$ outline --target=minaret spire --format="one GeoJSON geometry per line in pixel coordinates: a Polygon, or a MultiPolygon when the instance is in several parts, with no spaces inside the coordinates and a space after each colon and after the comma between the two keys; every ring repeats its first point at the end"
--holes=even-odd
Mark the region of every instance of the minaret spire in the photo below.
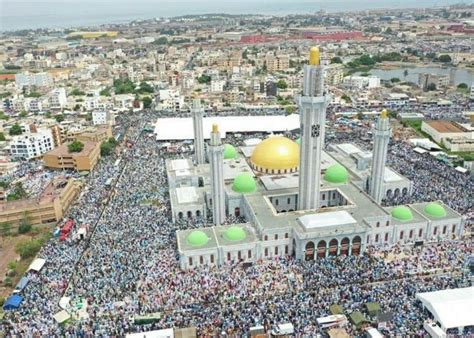
{"type": "Polygon", "coordinates": [[[217,124],[213,124],[210,137],[209,158],[211,166],[211,196],[212,200],[213,222],[216,226],[224,223],[226,215],[225,212],[225,196],[224,185],[223,162],[223,153],[224,147],[221,141],[220,133],[217,124]]]}
{"type": "Polygon", "coordinates": [[[370,179],[369,192],[372,197],[377,203],[381,203],[385,193],[384,184],[384,173],[386,164],[388,145],[391,135],[390,120],[389,122],[388,111],[384,109],[377,120],[373,131],[374,139],[374,144],[372,162],[371,175],[370,179]]]}
{"type": "Polygon", "coordinates": [[[203,128],[203,119],[204,109],[202,109],[200,99],[198,98],[194,98],[192,103],[191,114],[192,114],[194,135],[194,140],[195,164],[201,164],[205,163],[205,154],[203,128]]]}
{"type": "Polygon", "coordinates": [[[321,155],[324,143],[326,112],[326,108],[331,99],[330,95],[326,95],[324,91],[324,85],[323,68],[320,64],[320,52],[318,47],[311,47],[309,54],[309,64],[304,67],[303,95],[296,98],[299,106],[301,139],[300,152],[299,183],[298,210],[318,209],[320,204],[321,155]]]}

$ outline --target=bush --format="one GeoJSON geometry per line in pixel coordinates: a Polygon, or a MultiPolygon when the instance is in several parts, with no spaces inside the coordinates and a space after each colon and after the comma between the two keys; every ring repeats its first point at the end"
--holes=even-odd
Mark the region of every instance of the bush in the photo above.
{"type": "Polygon", "coordinates": [[[16,269],[18,265],[19,264],[15,261],[10,261],[7,265],[8,269],[12,270],[16,270],[16,269]]]}
{"type": "Polygon", "coordinates": [[[9,133],[11,136],[20,135],[22,134],[22,130],[20,125],[16,123],[16,124],[13,125],[10,129],[9,133]]]}
{"type": "Polygon", "coordinates": [[[38,253],[41,248],[42,244],[42,241],[38,240],[23,240],[19,242],[18,242],[16,246],[15,247],[15,252],[20,255],[21,259],[30,258],[28,257],[33,257],[38,253]]]}
{"type": "Polygon", "coordinates": [[[30,232],[32,227],[31,224],[25,223],[23,224],[21,224],[18,228],[18,233],[20,234],[24,234],[30,232]]]}
{"type": "Polygon", "coordinates": [[[7,276],[4,280],[3,284],[8,287],[14,286],[13,285],[13,283],[11,277],[9,277],[7,276]]]}
{"type": "Polygon", "coordinates": [[[81,142],[77,140],[75,141],[74,141],[68,145],[68,151],[71,153],[78,153],[82,151],[84,147],[84,144],[81,142]]]}
{"type": "Polygon", "coordinates": [[[0,306],[3,306],[6,300],[4,297],[0,297],[0,306]]]}

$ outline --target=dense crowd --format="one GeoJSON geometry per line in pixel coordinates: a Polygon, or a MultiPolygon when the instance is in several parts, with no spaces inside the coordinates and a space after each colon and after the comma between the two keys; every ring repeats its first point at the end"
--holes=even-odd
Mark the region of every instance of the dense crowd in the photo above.
{"type": "MultiPolygon", "coordinates": [[[[462,269],[470,250],[469,243],[462,241],[434,243],[418,248],[392,248],[383,252],[371,249],[361,257],[333,257],[307,262],[297,261],[290,257],[259,261],[252,265],[235,264],[218,267],[205,267],[184,271],[179,268],[175,236],[175,230],[202,226],[205,220],[187,221],[176,225],[171,222],[165,167],[165,158],[183,156],[166,154],[152,135],[142,131],[143,127],[157,118],[152,112],[121,120],[128,145],[101,162],[88,178],[79,200],[67,214],[79,224],[86,223],[91,225],[86,241],[80,241],[71,236],[64,243],[52,238],[38,254],[48,262],[40,273],[29,272],[31,281],[22,294],[24,301],[19,310],[7,313],[0,327],[8,336],[122,336],[126,333],[173,327],[195,326],[201,335],[246,334],[251,326],[262,325],[269,329],[278,323],[293,322],[297,334],[314,335],[324,332],[316,325],[316,318],[329,314],[329,305],[340,304],[346,314],[363,309],[365,302],[379,302],[383,312],[392,312],[393,318],[383,332],[388,335],[410,336],[423,334],[423,322],[427,317],[415,300],[415,293],[465,286],[462,269]],[[63,296],[86,299],[88,317],[62,326],[57,324],[52,316],[60,310],[59,301],[63,296]],[[154,324],[138,325],[134,323],[133,316],[160,313],[162,318],[154,324]],[[108,188],[106,182],[111,177],[116,183],[108,188]],[[119,167],[114,164],[119,157],[121,161],[119,167]]],[[[465,186],[454,187],[454,177],[437,197],[460,212],[473,212],[465,186]],[[458,188],[464,191],[455,197],[458,188]]],[[[399,163],[401,174],[408,174],[413,161],[406,160],[402,145],[392,146],[395,154],[389,161],[399,163]],[[410,164],[403,168],[403,160],[410,164]]],[[[425,182],[417,183],[415,199],[425,200],[432,195],[422,196],[425,182]]],[[[447,171],[430,173],[444,182],[447,171]]],[[[348,326],[349,334],[361,333],[354,327],[348,326]]]]}

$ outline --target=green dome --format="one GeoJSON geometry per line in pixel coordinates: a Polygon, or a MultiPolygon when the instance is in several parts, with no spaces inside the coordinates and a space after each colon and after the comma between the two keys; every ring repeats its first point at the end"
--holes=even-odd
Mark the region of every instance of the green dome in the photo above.
{"type": "Polygon", "coordinates": [[[324,179],[329,182],[332,183],[343,183],[347,181],[348,179],[348,172],[345,167],[339,164],[334,164],[327,169],[324,175],[324,179]]]}
{"type": "Polygon", "coordinates": [[[250,193],[255,191],[256,189],[256,183],[254,178],[252,174],[246,172],[240,174],[236,177],[235,178],[233,183],[232,188],[235,192],[242,193],[250,193]]]}
{"type": "Polygon", "coordinates": [[[237,149],[236,151],[235,147],[230,144],[225,144],[224,147],[224,159],[233,159],[235,158],[237,154],[237,149]]]}
{"type": "Polygon", "coordinates": [[[437,218],[444,217],[447,215],[447,214],[443,206],[438,203],[434,202],[427,204],[424,209],[424,212],[430,216],[437,218]]]}
{"type": "Polygon", "coordinates": [[[299,138],[294,141],[299,145],[301,145],[301,137],[299,137],[299,138]]]}
{"type": "Polygon", "coordinates": [[[230,241],[240,241],[245,239],[246,238],[246,234],[244,230],[240,227],[236,226],[231,226],[226,230],[224,234],[224,238],[230,241]]]}
{"type": "Polygon", "coordinates": [[[408,207],[404,206],[400,206],[393,208],[391,212],[392,217],[393,217],[401,221],[408,221],[413,219],[413,216],[411,211],[408,207]]]}
{"type": "Polygon", "coordinates": [[[208,236],[202,231],[198,230],[194,230],[188,235],[186,239],[188,243],[192,246],[199,247],[205,245],[209,240],[208,236]]]}

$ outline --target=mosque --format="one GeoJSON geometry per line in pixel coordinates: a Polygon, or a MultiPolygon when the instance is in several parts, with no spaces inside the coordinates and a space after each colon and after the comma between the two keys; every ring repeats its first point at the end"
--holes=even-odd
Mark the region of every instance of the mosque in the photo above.
{"type": "Polygon", "coordinates": [[[411,194],[411,181],[386,166],[387,150],[391,132],[388,114],[384,110],[374,124],[374,153],[367,153],[351,144],[338,144],[324,151],[326,108],[331,99],[324,89],[323,69],[319,62],[319,50],[314,47],[310,51],[309,64],[304,67],[303,94],[296,98],[300,108],[300,138],[296,141],[280,136],[271,136],[258,143],[249,142],[237,149],[231,145],[222,143],[218,125],[213,125],[207,152],[202,129],[203,110],[198,100],[194,102],[192,111],[195,149],[194,159],[167,160],[166,166],[169,185],[173,222],[188,218],[212,216],[213,226],[176,232],[181,268],[186,269],[202,265],[218,265],[240,261],[247,262],[279,256],[292,255],[298,259],[309,260],[338,255],[360,255],[368,245],[389,246],[398,243],[405,244],[458,237],[462,235],[464,220],[461,215],[439,201],[389,207],[381,207],[382,198],[395,194],[411,194]],[[227,216],[243,217],[244,224],[225,224],[227,216]]]}

